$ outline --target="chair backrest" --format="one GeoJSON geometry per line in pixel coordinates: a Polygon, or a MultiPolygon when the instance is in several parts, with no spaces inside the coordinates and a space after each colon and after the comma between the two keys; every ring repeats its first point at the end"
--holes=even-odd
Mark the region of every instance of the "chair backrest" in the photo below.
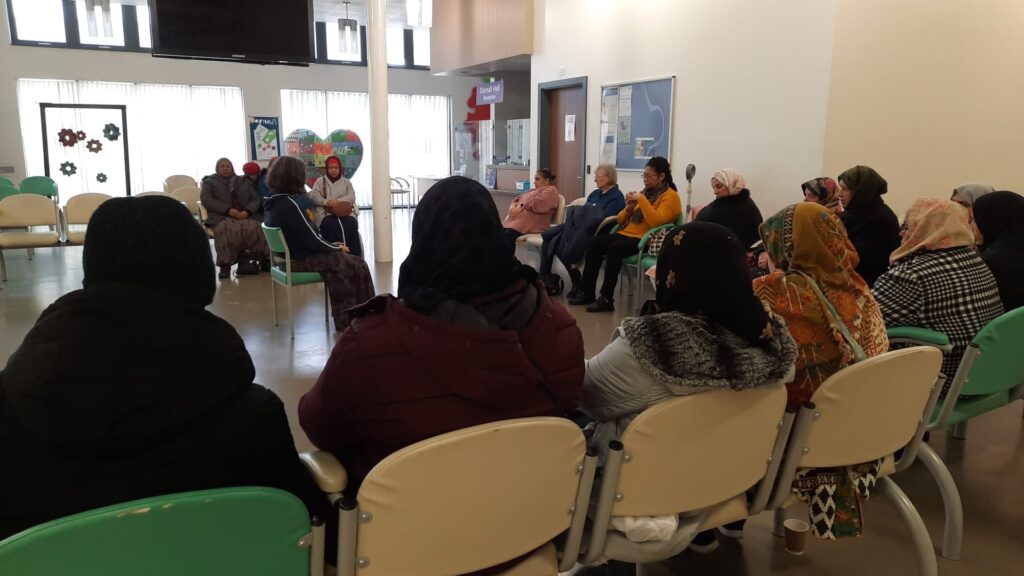
{"type": "Polygon", "coordinates": [[[165,179],[163,184],[164,192],[169,193],[178,188],[185,186],[197,186],[197,182],[193,177],[186,175],[172,175],[165,179]]]}
{"type": "Polygon", "coordinates": [[[558,194],[558,205],[555,212],[552,224],[563,224],[565,221],[565,211],[566,205],[564,196],[562,194],[558,194]]]}
{"type": "Polygon", "coordinates": [[[49,199],[40,195],[24,193],[6,197],[0,200],[0,227],[58,226],[57,206],[49,199]]]}
{"type": "Polygon", "coordinates": [[[786,388],[778,385],[740,391],[720,390],[676,398],[650,406],[630,423],[622,437],[625,455],[616,492],[623,495],[612,507],[611,516],[659,516],[703,509],[741,494],[764,478],[786,408],[786,388]]]}
{"type": "Polygon", "coordinates": [[[987,395],[1005,391],[1024,382],[1024,354],[1021,350],[1021,344],[1024,340],[1024,308],[1018,308],[1000,316],[986,325],[972,340],[971,346],[980,352],[975,358],[961,393],[965,395],[987,395]]]}
{"type": "Polygon", "coordinates": [[[29,529],[0,542],[0,574],[73,574],[81,576],[140,573],[156,576],[187,574],[191,576],[210,576],[228,574],[252,574],[309,575],[311,549],[302,544],[309,540],[310,524],[307,509],[296,496],[277,489],[255,487],[217,489],[160,496],[94,510],[55,520],[29,529]]]}
{"type": "Polygon", "coordinates": [[[166,192],[156,191],[146,191],[135,195],[135,197],[156,196],[171,197],[171,194],[166,192]]]}
{"type": "Polygon", "coordinates": [[[289,250],[282,231],[280,227],[270,227],[263,223],[262,229],[267,241],[270,250],[273,255],[279,258],[290,259],[289,250]]]}
{"type": "Polygon", "coordinates": [[[194,185],[189,185],[176,188],[170,192],[170,196],[175,199],[186,204],[193,213],[197,213],[201,190],[200,188],[194,185]]]}
{"type": "Polygon", "coordinates": [[[574,200],[569,203],[568,206],[581,206],[586,204],[586,199],[585,197],[581,197],[574,200]]]}
{"type": "Polygon", "coordinates": [[[100,193],[84,193],[71,197],[68,201],[64,209],[66,222],[69,225],[76,225],[87,224],[94,211],[105,201],[113,198],[109,195],[100,193]]]}
{"type": "Polygon", "coordinates": [[[915,347],[890,352],[870,358],[841,370],[827,379],[812,396],[814,416],[798,467],[836,467],[869,462],[892,454],[909,443],[917,430],[927,406],[941,366],[942,352],[932,347],[915,347]]]}
{"type": "Polygon", "coordinates": [[[53,197],[57,195],[57,187],[55,182],[51,178],[44,176],[30,176],[22,180],[19,187],[21,192],[41,195],[49,197],[53,197]]]}
{"type": "Polygon", "coordinates": [[[0,199],[10,196],[22,193],[19,189],[13,186],[5,185],[0,185],[0,199]]]}
{"type": "Polygon", "coordinates": [[[1,176],[0,177],[0,186],[16,187],[13,181],[8,178],[1,176]]]}
{"type": "Polygon", "coordinates": [[[357,495],[360,516],[369,515],[369,521],[359,523],[356,556],[369,562],[357,571],[362,575],[463,574],[499,564],[536,549],[569,528],[586,449],[583,433],[573,422],[558,418],[541,417],[495,422],[449,433],[414,444],[394,453],[373,468],[362,484],[357,495]]]}

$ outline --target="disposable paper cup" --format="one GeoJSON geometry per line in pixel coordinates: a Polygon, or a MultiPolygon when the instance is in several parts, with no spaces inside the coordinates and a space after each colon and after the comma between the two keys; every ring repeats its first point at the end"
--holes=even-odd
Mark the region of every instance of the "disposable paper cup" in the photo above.
{"type": "Polygon", "coordinates": [[[807,534],[809,527],[807,522],[797,519],[786,519],[783,524],[784,528],[785,548],[787,552],[796,555],[803,555],[805,549],[807,534]]]}

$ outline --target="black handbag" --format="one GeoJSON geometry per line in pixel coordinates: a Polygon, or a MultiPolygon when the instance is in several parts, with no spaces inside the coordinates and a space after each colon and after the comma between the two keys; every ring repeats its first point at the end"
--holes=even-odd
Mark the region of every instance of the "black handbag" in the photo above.
{"type": "Polygon", "coordinates": [[[260,258],[255,254],[245,249],[239,256],[237,267],[236,274],[240,276],[245,275],[256,275],[260,274],[260,258]]]}

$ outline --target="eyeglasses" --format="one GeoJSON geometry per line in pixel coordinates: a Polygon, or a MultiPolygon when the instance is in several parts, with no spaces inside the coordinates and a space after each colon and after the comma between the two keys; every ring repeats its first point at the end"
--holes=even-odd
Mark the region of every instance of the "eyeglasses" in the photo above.
{"type": "Polygon", "coordinates": [[[648,172],[646,171],[642,173],[642,178],[645,179],[654,178],[659,175],[658,174],[654,172],[648,172]]]}

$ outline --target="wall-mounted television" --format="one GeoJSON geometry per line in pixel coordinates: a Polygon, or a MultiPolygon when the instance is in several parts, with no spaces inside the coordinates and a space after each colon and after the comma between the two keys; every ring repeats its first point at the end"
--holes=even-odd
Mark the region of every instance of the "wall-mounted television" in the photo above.
{"type": "Polygon", "coordinates": [[[167,57],[224,60],[272,64],[307,65],[315,59],[314,41],[313,0],[149,0],[154,56],[167,57]]]}

